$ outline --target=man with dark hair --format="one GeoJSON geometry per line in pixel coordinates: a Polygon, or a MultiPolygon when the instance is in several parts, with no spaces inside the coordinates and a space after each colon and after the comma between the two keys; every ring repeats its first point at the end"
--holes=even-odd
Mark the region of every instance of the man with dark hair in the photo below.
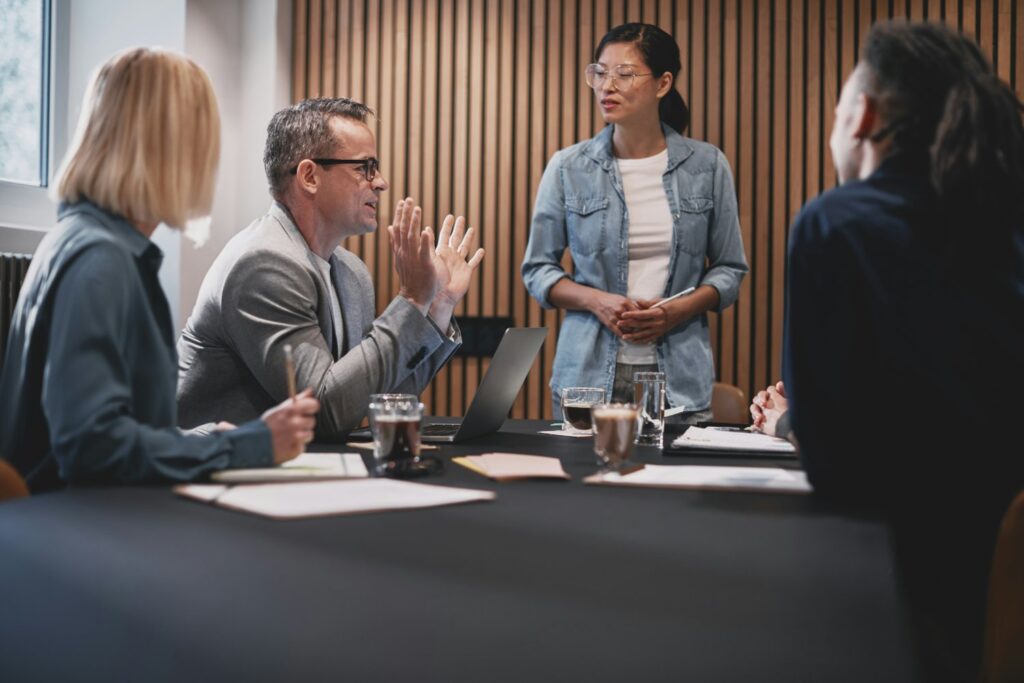
{"type": "Polygon", "coordinates": [[[1000,518],[1024,483],[1024,463],[1017,436],[1018,395],[1024,383],[1024,135],[1019,99],[996,75],[975,43],[943,26],[914,23],[876,24],[867,38],[858,66],[842,88],[830,143],[842,185],[807,203],[795,221],[790,236],[783,382],[759,393],[751,407],[755,427],[776,433],[791,425],[803,464],[817,494],[879,508],[889,521],[900,578],[927,666],[927,680],[973,680],[977,678],[988,574],[1000,518]],[[870,407],[870,423],[856,412],[870,407]]]}
{"type": "Polygon", "coordinates": [[[420,393],[462,341],[452,313],[467,290],[484,251],[475,249],[475,229],[465,230],[463,218],[446,217],[435,249],[432,229],[421,229],[421,212],[410,197],[398,202],[389,235],[401,292],[378,317],[375,312],[373,284],[365,264],[340,245],[342,239],[375,231],[380,194],[389,188],[377,163],[375,137],[367,123],[372,113],[366,106],[343,97],[305,100],[277,113],[269,123],[264,162],[273,202],[269,212],[235,236],[217,258],[203,281],[196,304],[178,343],[179,365],[178,408],[182,427],[207,423],[215,416],[235,423],[248,420],[289,396],[284,347],[291,345],[298,387],[312,387],[321,404],[316,433],[329,438],[344,435],[358,425],[366,414],[369,396],[375,393],[420,393]]]}

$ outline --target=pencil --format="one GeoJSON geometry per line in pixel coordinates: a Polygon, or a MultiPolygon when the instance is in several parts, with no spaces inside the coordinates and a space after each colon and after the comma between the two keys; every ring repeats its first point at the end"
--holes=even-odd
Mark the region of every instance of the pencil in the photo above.
{"type": "Polygon", "coordinates": [[[289,344],[285,344],[284,349],[286,369],[286,377],[288,385],[289,395],[290,399],[294,402],[296,397],[296,382],[295,369],[292,351],[292,346],[289,344]]]}

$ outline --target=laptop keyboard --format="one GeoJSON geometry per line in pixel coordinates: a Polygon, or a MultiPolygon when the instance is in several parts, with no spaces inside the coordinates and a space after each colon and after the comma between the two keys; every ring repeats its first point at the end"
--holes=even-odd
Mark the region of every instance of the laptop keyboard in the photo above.
{"type": "Polygon", "coordinates": [[[461,424],[429,424],[423,426],[421,430],[422,434],[435,436],[454,435],[458,430],[461,424]]]}

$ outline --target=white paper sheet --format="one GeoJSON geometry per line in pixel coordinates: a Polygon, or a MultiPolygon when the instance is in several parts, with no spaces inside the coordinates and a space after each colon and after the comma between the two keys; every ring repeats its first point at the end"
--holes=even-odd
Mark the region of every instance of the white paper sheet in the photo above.
{"type": "Polygon", "coordinates": [[[543,431],[537,432],[540,434],[556,436],[562,436],[574,438],[592,438],[592,432],[571,432],[563,430],[549,430],[547,431],[543,431]]]}
{"type": "Polygon", "coordinates": [[[244,483],[330,479],[364,478],[368,477],[368,472],[360,455],[356,453],[304,453],[280,466],[269,468],[235,469],[221,471],[213,474],[210,479],[219,483],[244,483]]]}
{"type": "Polygon", "coordinates": [[[710,427],[704,428],[692,426],[672,442],[672,448],[689,448],[779,453],[780,454],[795,454],[795,449],[792,443],[784,439],[774,437],[759,433],[733,429],[725,429],[710,427]]]}
{"type": "Polygon", "coordinates": [[[660,488],[687,488],[761,492],[808,493],[812,491],[804,472],[774,468],[648,465],[643,469],[623,476],[616,473],[599,473],[585,479],[585,483],[660,488]]]}
{"type": "MultiPolygon", "coordinates": [[[[494,500],[494,492],[423,484],[385,479],[366,479],[346,481],[318,481],[287,483],[242,485],[230,487],[215,499],[216,504],[233,509],[279,519],[287,519],[433,507],[480,501],[494,500]]],[[[176,494],[210,503],[210,486],[185,484],[173,487],[176,494]]]]}

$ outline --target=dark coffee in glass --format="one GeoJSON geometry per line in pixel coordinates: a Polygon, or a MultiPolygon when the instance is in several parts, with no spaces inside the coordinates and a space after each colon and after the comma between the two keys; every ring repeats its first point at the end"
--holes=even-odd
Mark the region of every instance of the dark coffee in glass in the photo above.
{"type": "Polygon", "coordinates": [[[420,456],[420,419],[387,416],[376,418],[377,426],[377,433],[382,461],[389,463],[401,463],[415,459],[420,456]]]}
{"type": "Polygon", "coordinates": [[[421,448],[420,429],[423,412],[423,404],[415,400],[410,401],[403,398],[376,400],[369,405],[369,415],[373,440],[377,472],[384,475],[399,474],[419,460],[421,448]]]}
{"type": "Polygon", "coordinates": [[[565,420],[575,429],[589,431],[592,425],[591,418],[591,404],[570,404],[562,406],[565,420]]]}

